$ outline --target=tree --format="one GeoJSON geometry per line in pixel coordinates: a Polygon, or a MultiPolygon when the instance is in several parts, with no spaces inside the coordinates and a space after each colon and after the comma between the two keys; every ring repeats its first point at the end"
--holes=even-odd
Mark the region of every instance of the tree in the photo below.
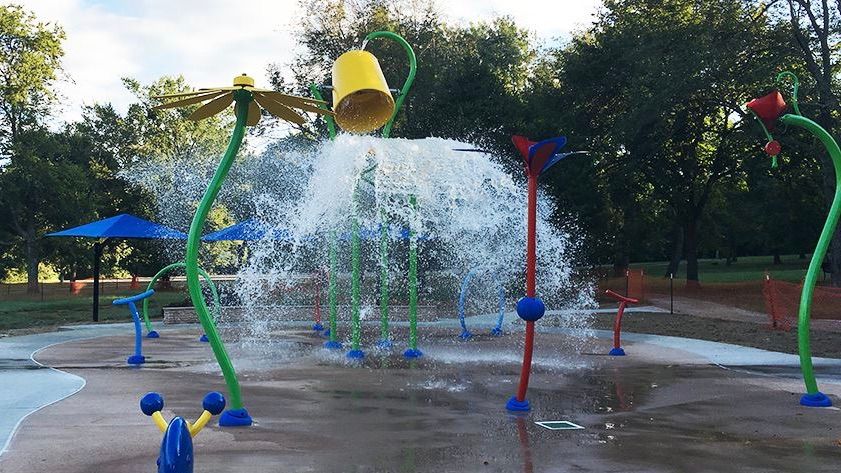
{"type": "Polygon", "coordinates": [[[62,41],[66,38],[61,27],[37,21],[33,14],[16,5],[0,5],[0,125],[0,150],[6,158],[12,151],[20,135],[28,129],[37,128],[44,116],[48,114],[55,95],[52,88],[60,73],[60,62],[63,55],[62,41]]]}
{"type": "MultiPolygon", "coordinates": [[[[838,110],[840,105],[837,78],[839,63],[838,42],[841,37],[841,2],[798,0],[773,1],[777,9],[769,8],[771,12],[771,22],[780,22],[788,25],[791,36],[804,66],[805,74],[800,75],[809,81],[803,85],[806,93],[811,96],[809,102],[804,101],[803,111],[830,132],[838,132],[838,110]]],[[[823,194],[827,209],[831,203],[835,192],[836,180],[833,163],[822,147],[813,147],[813,151],[819,160],[816,164],[820,166],[823,179],[823,194]]],[[[841,227],[833,236],[828,256],[832,285],[841,287],[841,227]]]]}
{"type": "Polygon", "coordinates": [[[687,281],[698,281],[699,225],[712,194],[723,181],[740,173],[743,158],[756,155],[755,137],[743,133],[742,106],[786,57],[779,31],[768,28],[764,21],[758,21],[749,4],[730,0],[691,0],[645,1],[614,0],[605,2],[605,9],[592,29],[559,52],[556,64],[562,69],[565,97],[569,105],[571,120],[599,153],[596,157],[602,170],[617,172],[625,179],[638,179],[655,197],[666,205],[669,216],[682,235],[682,245],[673,245],[674,252],[681,251],[687,258],[687,281]]]}
{"type": "MultiPolygon", "coordinates": [[[[204,189],[202,180],[194,176],[211,173],[226,145],[232,116],[222,114],[197,122],[186,119],[199,105],[169,110],[154,109],[160,102],[151,97],[155,95],[185,92],[191,89],[182,76],[172,77],[164,76],[146,86],[130,78],[123,78],[124,84],[137,98],[124,115],[116,111],[110,103],[95,104],[84,109],[82,122],[74,125],[74,129],[88,138],[102,159],[98,164],[95,179],[104,194],[112,196],[110,200],[116,205],[103,207],[102,218],[122,211],[158,221],[174,228],[187,229],[194,207],[204,189]]],[[[168,243],[178,256],[168,255],[163,243],[148,244],[144,242],[127,241],[118,243],[124,250],[120,259],[113,264],[134,274],[152,272],[180,257],[182,245],[178,243],[168,243]]],[[[224,206],[214,212],[215,223],[229,223],[228,211],[224,206]]],[[[222,250],[223,245],[214,245],[208,257],[213,259],[222,250]]]]}
{"type": "Polygon", "coordinates": [[[55,134],[43,129],[31,129],[19,133],[11,162],[0,170],[0,220],[16,238],[11,241],[13,250],[23,254],[27,274],[28,292],[37,294],[39,264],[43,258],[41,237],[46,231],[60,228],[91,214],[91,181],[86,174],[83,157],[74,152],[71,137],[61,134],[55,134]]]}
{"type": "Polygon", "coordinates": [[[31,195],[35,189],[51,190],[39,185],[36,168],[50,178],[64,182],[64,178],[53,173],[54,169],[37,154],[41,152],[51,153],[54,142],[48,137],[37,136],[45,131],[40,128],[43,118],[48,114],[55,95],[52,88],[59,75],[64,33],[60,27],[37,21],[33,14],[16,5],[0,5],[0,159],[6,158],[5,165],[0,161],[0,201],[4,218],[0,220],[0,232],[6,245],[24,251],[28,281],[28,293],[38,293],[38,266],[39,260],[38,243],[46,215],[55,209],[46,209],[46,213],[38,215],[41,209],[28,206],[40,197],[31,195]],[[31,190],[20,186],[28,181],[34,186],[31,190]]]}

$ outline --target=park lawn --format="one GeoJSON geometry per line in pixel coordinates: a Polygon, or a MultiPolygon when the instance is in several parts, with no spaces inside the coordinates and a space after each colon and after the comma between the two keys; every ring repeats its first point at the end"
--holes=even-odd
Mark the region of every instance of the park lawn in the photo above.
{"type": "MultiPolygon", "coordinates": [[[[799,259],[797,255],[784,255],[781,264],[773,265],[773,256],[761,256],[741,257],[735,262],[727,265],[723,259],[699,259],[699,278],[701,283],[717,283],[761,281],[767,271],[774,279],[792,282],[800,282],[805,275],[809,262],[809,255],[804,259],[799,259]]],[[[643,269],[646,275],[653,277],[663,277],[669,262],[647,262],[630,264],[631,269],[643,269]]],[[[685,261],[681,261],[675,279],[685,280],[685,261]]]]}
{"type": "MultiPolygon", "coordinates": [[[[69,296],[44,301],[23,299],[13,300],[0,300],[0,331],[6,331],[19,329],[55,327],[66,324],[87,323],[92,322],[92,299],[88,296],[69,296]]],[[[99,316],[101,322],[131,322],[131,316],[127,306],[114,306],[110,303],[118,298],[136,294],[138,290],[128,290],[113,294],[101,295],[99,316]]],[[[155,318],[160,317],[160,311],[163,306],[175,302],[183,301],[187,297],[185,293],[178,291],[158,292],[150,299],[149,308],[150,317],[155,318]]]]}

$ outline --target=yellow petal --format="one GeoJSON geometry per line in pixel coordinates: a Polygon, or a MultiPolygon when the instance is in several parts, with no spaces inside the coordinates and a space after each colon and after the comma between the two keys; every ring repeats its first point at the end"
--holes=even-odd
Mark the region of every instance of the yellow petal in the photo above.
{"type": "Polygon", "coordinates": [[[185,106],[190,105],[212,99],[220,96],[224,92],[214,91],[213,92],[187,98],[155,106],[154,109],[165,109],[185,106]]]}
{"type": "Polygon", "coordinates": [[[233,94],[229,92],[222,95],[205,104],[196,110],[190,115],[189,120],[198,121],[209,117],[219,113],[229,106],[233,100],[233,94]]]}
{"type": "Polygon", "coordinates": [[[194,91],[190,92],[184,92],[171,94],[157,95],[153,95],[152,98],[157,99],[168,98],[185,97],[193,95],[198,95],[205,94],[216,91],[221,90],[218,88],[205,88],[194,91]]]}
{"type": "Polygon", "coordinates": [[[248,109],[248,113],[246,123],[249,126],[255,126],[259,121],[261,117],[261,112],[259,107],[257,103],[253,100],[249,102],[248,109]]]}
{"type": "Polygon", "coordinates": [[[275,116],[282,119],[299,125],[305,122],[304,118],[297,114],[291,109],[284,105],[267,98],[263,95],[259,94],[255,94],[255,99],[266,111],[275,116]]]}

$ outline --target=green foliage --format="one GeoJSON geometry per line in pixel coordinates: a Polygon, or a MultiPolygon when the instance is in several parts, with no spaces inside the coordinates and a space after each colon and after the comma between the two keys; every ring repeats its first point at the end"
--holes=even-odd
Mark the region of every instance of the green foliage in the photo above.
{"type": "Polygon", "coordinates": [[[47,114],[55,96],[52,88],[60,72],[60,61],[63,55],[62,42],[65,37],[63,30],[57,26],[37,21],[33,14],[16,5],[0,5],[0,125],[0,147],[3,155],[7,155],[15,145],[19,134],[27,129],[38,126],[41,118],[47,114]]]}

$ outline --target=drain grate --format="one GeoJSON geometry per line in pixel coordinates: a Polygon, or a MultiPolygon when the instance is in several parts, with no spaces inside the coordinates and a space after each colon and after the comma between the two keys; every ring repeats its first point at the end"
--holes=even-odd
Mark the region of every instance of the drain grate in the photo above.
{"type": "Polygon", "coordinates": [[[564,420],[562,421],[538,421],[534,423],[549,430],[577,430],[584,429],[584,427],[569,421],[564,420]]]}

